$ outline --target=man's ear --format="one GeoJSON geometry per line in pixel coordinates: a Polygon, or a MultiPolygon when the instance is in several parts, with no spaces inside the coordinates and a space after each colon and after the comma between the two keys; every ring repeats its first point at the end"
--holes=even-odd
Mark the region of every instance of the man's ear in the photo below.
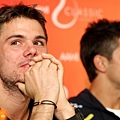
{"type": "Polygon", "coordinates": [[[93,60],[95,66],[98,71],[105,72],[108,64],[108,61],[106,57],[100,55],[96,55],[93,60]]]}

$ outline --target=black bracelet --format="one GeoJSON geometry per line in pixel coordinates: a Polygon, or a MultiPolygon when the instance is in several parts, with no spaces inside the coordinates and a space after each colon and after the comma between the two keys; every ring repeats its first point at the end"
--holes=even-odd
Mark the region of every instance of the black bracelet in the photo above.
{"type": "Polygon", "coordinates": [[[53,105],[56,110],[57,106],[56,105],[53,101],[49,100],[42,100],[44,101],[34,102],[34,105],[32,106],[36,106],[42,104],[53,105]]]}

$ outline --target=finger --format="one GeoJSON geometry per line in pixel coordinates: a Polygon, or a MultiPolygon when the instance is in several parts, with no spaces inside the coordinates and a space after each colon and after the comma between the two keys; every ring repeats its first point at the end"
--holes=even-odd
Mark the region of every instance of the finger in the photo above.
{"type": "Polygon", "coordinates": [[[57,71],[58,68],[57,65],[52,62],[51,62],[49,66],[49,70],[50,69],[57,71]]]}
{"type": "Polygon", "coordinates": [[[57,60],[54,56],[50,54],[43,53],[41,54],[42,58],[47,59],[49,59],[53,62],[57,64],[58,62],[59,64],[59,60],[57,60]]]}
{"type": "Polygon", "coordinates": [[[27,71],[25,73],[25,77],[28,76],[30,76],[30,74],[35,72],[37,70],[38,71],[41,65],[41,63],[42,61],[37,62],[37,63],[33,61],[30,62],[32,63],[28,63],[32,65],[27,69],[27,71]]]}
{"type": "Polygon", "coordinates": [[[63,78],[64,69],[62,63],[52,55],[50,54],[42,53],[41,56],[45,59],[49,59],[53,62],[51,63],[55,63],[57,65],[58,71],[58,75],[59,81],[62,85],[63,80],[62,82],[63,78]]]}
{"type": "Polygon", "coordinates": [[[61,70],[63,70],[63,67],[61,62],[52,55],[50,54],[42,53],[41,56],[45,59],[50,59],[50,61],[58,65],[58,68],[61,70]]]}
{"type": "Polygon", "coordinates": [[[45,70],[46,69],[50,66],[51,62],[51,60],[47,59],[43,59],[41,64],[41,68],[42,66],[45,70]]]}
{"type": "Polygon", "coordinates": [[[36,57],[32,58],[32,61],[36,62],[44,60],[43,59],[41,55],[37,55],[39,56],[34,56],[36,57]]]}
{"type": "Polygon", "coordinates": [[[21,91],[26,95],[27,95],[25,87],[25,84],[23,83],[16,83],[18,87],[20,90],[21,91]]]}
{"type": "Polygon", "coordinates": [[[32,61],[29,62],[30,67],[31,66],[35,65],[36,62],[32,60],[32,61]]]}
{"type": "Polygon", "coordinates": [[[41,68],[42,61],[38,61],[40,62],[35,63],[33,67],[30,69],[33,70],[34,69],[39,70],[40,66],[41,68]]]}
{"type": "Polygon", "coordinates": [[[32,66],[36,64],[38,62],[43,60],[41,59],[43,59],[41,55],[37,55],[39,56],[36,56],[33,58],[32,59],[29,63],[30,66],[32,66]]]}

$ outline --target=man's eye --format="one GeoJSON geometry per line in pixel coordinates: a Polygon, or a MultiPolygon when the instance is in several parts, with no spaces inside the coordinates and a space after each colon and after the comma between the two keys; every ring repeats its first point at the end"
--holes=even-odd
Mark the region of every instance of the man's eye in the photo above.
{"type": "Polygon", "coordinates": [[[10,44],[12,45],[19,45],[21,43],[19,41],[15,41],[10,44]]]}
{"type": "Polygon", "coordinates": [[[40,41],[36,41],[38,42],[34,42],[34,45],[42,46],[44,44],[40,41]]]}

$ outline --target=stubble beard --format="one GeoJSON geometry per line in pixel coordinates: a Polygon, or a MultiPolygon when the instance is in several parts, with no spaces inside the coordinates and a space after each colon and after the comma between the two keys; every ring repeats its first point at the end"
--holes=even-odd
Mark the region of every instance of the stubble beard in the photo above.
{"type": "Polygon", "coordinates": [[[20,91],[17,86],[16,83],[19,82],[23,81],[22,77],[21,79],[19,75],[17,75],[15,71],[13,72],[11,73],[13,74],[7,75],[3,72],[2,71],[0,68],[0,77],[2,81],[4,89],[9,92],[12,93],[10,92],[14,93],[12,92],[17,93],[21,94],[20,93],[20,91]]]}

